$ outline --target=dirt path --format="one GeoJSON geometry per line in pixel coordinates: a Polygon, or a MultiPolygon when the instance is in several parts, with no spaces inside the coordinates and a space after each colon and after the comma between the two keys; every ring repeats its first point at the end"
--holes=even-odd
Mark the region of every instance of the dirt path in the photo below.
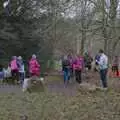
{"type": "Polygon", "coordinates": [[[6,85],[2,84],[1,86],[0,84],[0,93],[11,93],[22,94],[21,87],[17,85],[6,85]]]}
{"type": "MultiPolygon", "coordinates": [[[[59,93],[68,95],[72,96],[76,94],[78,86],[79,85],[75,82],[74,81],[70,82],[68,86],[66,87],[68,88],[64,88],[63,80],[62,79],[59,81],[60,80],[56,81],[58,80],[54,81],[56,80],[52,81],[46,82],[45,86],[49,92],[55,93],[59,93]]],[[[23,94],[23,93],[20,86],[16,85],[0,85],[0,93],[10,93],[21,94],[19,95],[23,94]]]]}
{"type": "MultiPolygon", "coordinates": [[[[74,96],[78,90],[79,86],[79,84],[77,84],[75,80],[71,80],[68,86],[66,87],[68,88],[64,88],[63,80],[60,77],[59,80],[54,80],[50,81],[48,76],[47,78],[46,85],[45,85],[49,92],[56,93],[61,93],[67,95],[74,96]]],[[[23,94],[22,90],[21,92],[21,87],[17,85],[0,85],[0,93],[10,93],[23,94]]],[[[100,86],[99,74],[97,73],[89,72],[91,73],[89,73],[83,78],[83,82],[90,84],[97,85],[95,86],[100,86]]],[[[120,91],[120,80],[113,80],[111,84],[112,88],[114,88],[118,91],[120,91]]]]}
{"type": "MultiPolygon", "coordinates": [[[[75,80],[72,79],[67,87],[68,88],[64,88],[64,86],[63,82],[62,77],[57,76],[59,77],[58,78],[59,80],[54,79],[56,80],[48,80],[51,78],[47,77],[46,88],[47,88],[49,92],[57,93],[61,93],[72,96],[75,95],[79,86],[79,84],[77,84],[75,80]]],[[[20,94],[22,93],[21,88],[20,86],[16,85],[0,85],[0,93],[15,93],[20,94]]],[[[88,73],[88,78],[84,78],[86,79],[83,81],[87,82],[91,82],[92,81],[91,78],[92,78],[90,73],[89,75],[88,73]]]]}
{"type": "Polygon", "coordinates": [[[79,86],[75,81],[71,80],[67,87],[65,89],[63,82],[63,80],[59,81],[55,82],[57,81],[52,82],[49,82],[47,85],[48,91],[51,92],[62,93],[66,95],[74,96],[76,94],[77,90],[77,89],[79,86]]]}

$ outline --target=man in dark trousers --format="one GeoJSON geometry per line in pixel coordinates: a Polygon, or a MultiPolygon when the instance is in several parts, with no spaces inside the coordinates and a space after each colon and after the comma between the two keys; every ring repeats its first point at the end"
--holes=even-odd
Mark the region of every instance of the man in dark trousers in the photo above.
{"type": "Polygon", "coordinates": [[[97,63],[98,61],[100,71],[100,76],[104,90],[107,90],[108,85],[107,84],[107,79],[108,65],[108,57],[107,57],[102,49],[100,49],[99,52],[100,56],[100,60],[99,61],[96,60],[97,63]]]}

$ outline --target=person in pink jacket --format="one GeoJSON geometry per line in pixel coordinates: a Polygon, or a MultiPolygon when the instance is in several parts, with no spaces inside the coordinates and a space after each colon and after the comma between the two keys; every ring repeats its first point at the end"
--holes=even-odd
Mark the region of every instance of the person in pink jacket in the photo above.
{"type": "Polygon", "coordinates": [[[15,56],[13,56],[9,66],[10,66],[11,70],[12,78],[13,82],[15,82],[15,80],[19,81],[19,75],[18,70],[17,57],[15,56]]]}
{"type": "Polygon", "coordinates": [[[37,60],[36,57],[36,55],[32,55],[32,57],[29,62],[29,71],[31,78],[33,76],[37,76],[37,78],[40,74],[40,65],[37,60]]]}
{"type": "Polygon", "coordinates": [[[75,61],[73,63],[73,70],[75,71],[75,75],[76,81],[76,83],[77,81],[80,85],[82,81],[81,75],[84,64],[84,60],[83,57],[78,55],[77,57],[76,55],[75,61]]]}

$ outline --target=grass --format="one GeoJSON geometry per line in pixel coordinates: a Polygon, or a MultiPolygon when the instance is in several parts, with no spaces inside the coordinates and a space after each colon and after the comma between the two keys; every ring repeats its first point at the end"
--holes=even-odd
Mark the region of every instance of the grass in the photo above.
{"type": "Polygon", "coordinates": [[[21,120],[20,116],[26,115],[28,116],[28,120],[120,120],[120,94],[111,89],[108,91],[97,91],[91,92],[87,91],[85,92],[78,90],[78,93],[73,97],[67,96],[63,94],[57,93],[51,93],[47,91],[47,88],[46,91],[42,92],[32,93],[31,94],[27,93],[21,95],[19,94],[15,94],[11,93],[7,94],[0,94],[0,120],[21,120]]]}

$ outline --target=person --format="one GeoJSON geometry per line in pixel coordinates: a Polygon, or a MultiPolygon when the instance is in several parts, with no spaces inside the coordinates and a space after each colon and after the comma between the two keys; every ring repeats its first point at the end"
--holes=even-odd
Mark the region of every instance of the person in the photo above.
{"type": "Polygon", "coordinates": [[[64,58],[62,62],[63,69],[64,77],[64,86],[66,87],[68,83],[70,74],[70,61],[69,61],[67,56],[64,56],[64,58]]]}
{"type": "Polygon", "coordinates": [[[17,61],[19,74],[19,81],[21,85],[22,85],[24,81],[25,75],[24,63],[22,58],[23,57],[19,56],[17,61]]]}
{"type": "Polygon", "coordinates": [[[5,10],[6,15],[9,16],[10,16],[10,0],[5,0],[5,3],[4,1],[3,6],[5,10]]]}
{"type": "Polygon", "coordinates": [[[3,65],[0,65],[0,82],[2,83],[4,78],[4,74],[3,65]]]}
{"type": "Polygon", "coordinates": [[[82,71],[84,64],[84,58],[83,57],[78,55],[77,57],[76,55],[76,58],[73,64],[73,68],[75,72],[75,76],[76,82],[78,82],[80,85],[82,82],[82,76],[81,78],[82,71]]]}
{"type": "Polygon", "coordinates": [[[11,69],[9,65],[8,64],[8,68],[4,68],[4,78],[7,83],[8,83],[8,82],[12,75],[11,74],[11,69]]]}
{"type": "Polygon", "coordinates": [[[92,66],[92,62],[93,60],[91,56],[87,53],[85,53],[84,58],[85,68],[88,68],[86,69],[91,70],[92,66]]]}
{"type": "Polygon", "coordinates": [[[35,54],[33,54],[32,57],[29,62],[29,72],[31,77],[36,76],[34,77],[39,77],[40,73],[40,64],[38,62],[35,54]]]}
{"type": "Polygon", "coordinates": [[[13,56],[11,61],[10,64],[11,71],[12,77],[13,82],[15,82],[16,79],[18,83],[19,79],[19,74],[18,70],[17,57],[15,56],[13,56]]]}
{"type": "Polygon", "coordinates": [[[119,60],[118,56],[115,56],[113,60],[112,69],[113,74],[118,77],[119,75],[119,60]]]}
{"type": "Polygon", "coordinates": [[[98,66],[99,66],[98,62],[100,59],[100,55],[98,53],[95,57],[95,66],[94,71],[97,72],[98,70],[98,66]]]}
{"type": "Polygon", "coordinates": [[[70,63],[70,75],[69,78],[70,76],[69,80],[72,76],[73,78],[73,59],[72,55],[68,55],[68,59],[70,63]]]}
{"type": "Polygon", "coordinates": [[[100,60],[99,61],[96,60],[97,63],[98,61],[100,71],[100,76],[102,83],[104,89],[107,89],[108,85],[107,84],[107,79],[108,65],[108,57],[107,57],[102,49],[100,49],[99,52],[100,56],[100,60]]]}

